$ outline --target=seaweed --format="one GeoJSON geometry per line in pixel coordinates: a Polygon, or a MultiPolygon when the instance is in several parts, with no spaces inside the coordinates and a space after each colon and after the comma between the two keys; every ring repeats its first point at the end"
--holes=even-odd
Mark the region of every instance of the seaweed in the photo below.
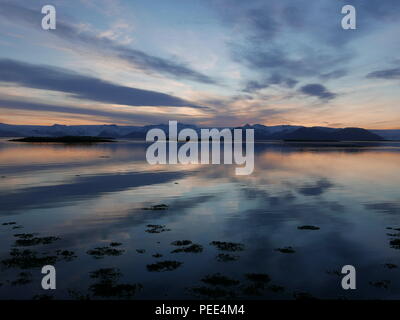
{"type": "Polygon", "coordinates": [[[187,247],[179,248],[172,251],[170,252],[173,253],[199,253],[203,251],[203,247],[201,245],[195,244],[193,244],[187,247]]]}
{"type": "Polygon", "coordinates": [[[136,249],[136,252],[142,254],[143,254],[147,251],[144,249],[136,249]]]}
{"type": "Polygon", "coordinates": [[[126,250],[112,248],[110,247],[104,246],[106,247],[97,247],[93,249],[87,251],[87,254],[92,255],[94,258],[99,259],[103,258],[105,256],[118,256],[122,255],[125,251],[126,250]]]}
{"type": "Polygon", "coordinates": [[[119,269],[115,268],[103,268],[96,270],[89,273],[90,278],[95,279],[99,279],[102,281],[117,281],[121,276],[122,275],[119,269]]]}
{"type": "Polygon", "coordinates": [[[394,269],[399,267],[395,264],[389,263],[387,263],[383,265],[385,266],[385,267],[389,269],[394,269]]]}
{"type": "Polygon", "coordinates": [[[374,282],[370,281],[369,283],[370,285],[375,287],[380,288],[388,289],[389,285],[390,285],[391,281],[387,280],[381,280],[383,281],[378,281],[374,282]]]}
{"type": "Polygon", "coordinates": [[[216,258],[219,262],[224,262],[237,261],[239,258],[239,256],[235,255],[221,253],[217,255],[216,258]]]}
{"type": "Polygon", "coordinates": [[[38,256],[38,252],[27,250],[14,249],[10,252],[11,258],[5,259],[0,262],[7,268],[17,268],[26,269],[35,268],[39,268],[45,265],[53,265],[57,260],[57,256],[38,256]]]}
{"type": "Polygon", "coordinates": [[[263,283],[267,283],[271,281],[271,279],[269,275],[267,274],[249,273],[245,275],[246,279],[247,279],[254,282],[263,283]]]}
{"type": "Polygon", "coordinates": [[[163,261],[152,264],[150,264],[146,266],[148,271],[151,272],[157,272],[172,271],[176,269],[182,265],[183,264],[182,262],[174,261],[163,261]]]}
{"type": "Polygon", "coordinates": [[[89,274],[92,279],[97,279],[100,281],[91,285],[88,289],[96,296],[108,298],[130,298],[134,296],[138,290],[140,290],[144,287],[140,284],[118,284],[117,282],[122,275],[119,269],[115,268],[104,268],[93,271],[89,274]]]}
{"type": "Polygon", "coordinates": [[[286,289],[282,286],[276,285],[272,285],[268,287],[269,290],[275,293],[279,293],[284,291],[286,289]]]}
{"type": "Polygon", "coordinates": [[[317,299],[310,294],[311,293],[303,292],[295,292],[293,295],[296,300],[315,300],[317,299]]]}
{"type": "Polygon", "coordinates": [[[172,242],[171,245],[178,246],[184,246],[192,244],[192,241],[190,240],[179,240],[172,242]]]}
{"type": "Polygon", "coordinates": [[[155,258],[159,258],[163,257],[163,255],[159,253],[158,253],[151,255],[155,258]]]}
{"type": "Polygon", "coordinates": [[[168,205],[164,204],[160,204],[158,205],[154,205],[149,207],[145,207],[141,209],[144,210],[150,210],[155,211],[162,210],[166,210],[170,207],[168,205]]]}
{"type": "Polygon", "coordinates": [[[207,275],[205,278],[201,279],[201,281],[207,284],[215,286],[234,286],[239,284],[239,281],[234,279],[229,278],[220,274],[221,273],[217,273],[212,275],[207,275]]]}
{"type": "Polygon", "coordinates": [[[391,230],[400,231],[400,228],[387,227],[386,229],[391,230]]]}
{"type": "Polygon", "coordinates": [[[111,247],[115,247],[123,245],[121,244],[123,243],[115,242],[111,242],[110,245],[111,247]]]}
{"type": "Polygon", "coordinates": [[[394,239],[390,241],[390,244],[391,248],[398,249],[400,249],[400,238],[396,239],[394,239]]]}
{"type": "Polygon", "coordinates": [[[107,298],[125,298],[123,299],[131,298],[137,294],[135,293],[144,287],[140,284],[115,284],[107,282],[101,282],[90,285],[89,290],[94,294],[92,295],[107,298]]]}
{"type": "Polygon", "coordinates": [[[90,297],[87,293],[86,295],[82,294],[79,290],[73,289],[68,289],[67,291],[69,295],[72,299],[83,301],[91,300],[90,299],[90,297]]]}
{"type": "Polygon", "coordinates": [[[4,226],[11,225],[16,225],[16,222],[6,222],[1,224],[4,226]]]}
{"type": "Polygon", "coordinates": [[[273,249],[276,251],[283,253],[295,253],[295,251],[292,247],[288,246],[288,247],[279,248],[273,249]]]}
{"type": "Polygon", "coordinates": [[[244,295],[253,296],[262,296],[263,294],[260,287],[253,284],[251,285],[243,286],[241,289],[241,290],[244,295]]]}
{"type": "Polygon", "coordinates": [[[17,279],[11,282],[11,285],[15,286],[18,285],[25,285],[32,282],[32,274],[28,272],[20,272],[17,279]]]}
{"type": "Polygon", "coordinates": [[[62,257],[65,261],[71,261],[77,257],[73,251],[65,250],[57,250],[56,253],[57,255],[62,257]]]}
{"type": "Polygon", "coordinates": [[[319,230],[320,228],[316,226],[308,225],[303,225],[305,226],[301,226],[297,227],[297,229],[302,230],[319,230]]]}
{"type": "Polygon", "coordinates": [[[170,229],[165,228],[165,225],[152,225],[150,224],[146,226],[150,229],[146,229],[145,232],[150,233],[159,233],[167,231],[170,231],[170,229]]]}
{"type": "Polygon", "coordinates": [[[204,286],[200,286],[198,287],[194,287],[190,289],[192,293],[205,297],[212,299],[227,298],[233,298],[236,296],[235,295],[232,291],[228,291],[221,288],[215,287],[212,288],[204,286]]]}
{"type": "Polygon", "coordinates": [[[32,300],[37,300],[44,301],[53,300],[54,297],[50,295],[44,294],[41,294],[33,296],[32,300]]]}
{"type": "Polygon", "coordinates": [[[36,234],[15,234],[14,236],[19,238],[19,239],[15,241],[15,246],[26,247],[26,246],[45,245],[50,244],[61,239],[58,237],[53,236],[43,237],[37,237],[33,236],[36,234]]]}
{"type": "Polygon", "coordinates": [[[236,251],[243,251],[244,249],[244,245],[240,243],[226,242],[217,241],[213,241],[209,244],[216,247],[217,247],[218,250],[225,251],[235,252],[236,251]]]}

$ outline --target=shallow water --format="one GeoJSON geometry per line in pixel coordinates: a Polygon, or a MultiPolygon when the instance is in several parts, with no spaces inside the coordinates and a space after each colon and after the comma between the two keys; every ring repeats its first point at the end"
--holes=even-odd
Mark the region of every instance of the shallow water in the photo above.
{"type": "Polygon", "coordinates": [[[208,288],[220,288],[211,292],[221,298],[293,299],[295,293],[303,292],[319,298],[365,298],[400,299],[400,249],[391,248],[390,243],[399,232],[386,227],[400,228],[400,144],[392,143],[351,147],[265,143],[256,143],[255,170],[251,176],[235,176],[235,165],[176,165],[150,166],[145,160],[145,144],[127,141],[109,144],[82,145],[38,144],[15,143],[2,139],[0,145],[0,257],[2,261],[0,277],[0,299],[30,299],[37,295],[50,295],[58,299],[70,299],[88,295],[92,299],[120,297],[97,292],[92,285],[103,281],[90,276],[91,272],[104,268],[117,268],[120,274],[112,280],[102,280],[109,284],[140,284],[133,297],[137,299],[183,299],[210,298],[208,288]],[[42,291],[40,267],[23,269],[5,264],[13,249],[35,251],[38,257],[56,257],[54,262],[57,272],[57,290],[42,291]],[[357,290],[342,290],[341,276],[331,274],[350,264],[357,269],[357,290]],[[13,235],[23,233],[38,237],[57,236],[58,240],[26,246],[13,235]],[[254,291],[246,289],[253,283],[244,275],[250,273],[268,274],[271,280],[254,291]],[[171,245],[175,240],[189,240],[203,247],[201,252],[171,252],[182,247],[171,245]],[[214,285],[201,280],[216,272],[237,281],[228,285],[214,285]],[[244,249],[232,252],[218,249],[211,241],[239,242],[244,249]],[[124,251],[117,255],[95,257],[87,252],[98,247],[106,247],[124,251]],[[147,266],[164,261],[177,261],[175,270],[157,272],[147,266]],[[65,260],[56,250],[72,250],[74,257],[65,260]],[[27,283],[13,282],[21,277],[20,272],[30,273],[27,283]],[[282,253],[274,249],[291,246],[295,253],[282,253]],[[144,210],[160,204],[168,205],[167,210],[144,210]],[[320,230],[298,230],[303,225],[318,226],[320,230]],[[387,288],[371,285],[388,279],[387,288]],[[387,268],[386,263],[399,265],[399,268],[387,268]],[[120,246],[110,247],[110,242],[119,242],[120,246]],[[276,292],[273,286],[284,287],[276,292]],[[10,221],[17,224],[2,225],[10,221]]]}

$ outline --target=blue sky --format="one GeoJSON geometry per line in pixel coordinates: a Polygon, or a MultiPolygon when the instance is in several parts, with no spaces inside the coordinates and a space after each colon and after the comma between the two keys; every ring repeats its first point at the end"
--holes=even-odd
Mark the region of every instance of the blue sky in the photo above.
{"type": "Polygon", "coordinates": [[[169,120],[211,126],[228,126],[259,123],[268,125],[289,124],[312,126],[383,128],[400,128],[399,98],[400,64],[399,50],[400,2],[393,0],[273,0],[268,1],[204,0],[133,1],[103,0],[42,1],[0,0],[0,122],[16,124],[108,124],[133,125],[165,122],[169,120]],[[47,4],[55,5],[57,12],[57,29],[44,31],[41,27],[41,7],[47,4]],[[347,4],[354,5],[357,11],[357,30],[343,30],[341,26],[341,8],[347,4]]]}

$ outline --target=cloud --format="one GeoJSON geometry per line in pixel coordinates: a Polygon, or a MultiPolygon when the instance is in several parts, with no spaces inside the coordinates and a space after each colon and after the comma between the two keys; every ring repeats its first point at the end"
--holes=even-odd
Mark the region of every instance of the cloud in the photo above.
{"type": "Polygon", "coordinates": [[[320,78],[324,80],[336,79],[341,78],[347,75],[348,73],[348,71],[344,69],[339,69],[337,70],[331,71],[320,75],[320,78]]]}
{"type": "Polygon", "coordinates": [[[298,90],[302,93],[311,96],[317,97],[320,99],[325,100],[329,100],[334,98],[337,96],[336,94],[329,91],[328,91],[326,87],[320,84],[310,84],[303,86],[298,90]]]}
{"type": "MultiPolygon", "coordinates": [[[[140,50],[134,49],[120,44],[112,39],[105,37],[97,36],[89,32],[81,30],[77,27],[61,21],[58,18],[56,30],[52,30],[50,34],[65,40],[77,43],[83,46],[90,47],[96,50],[100,50],[104,54],[109,54],[125,61],[137,68],[149,73],[157,73],[175,77],[176,78],[182,78],[198,82],[215,85],[216,81],[208,76],[194,70],[185,64],[150,55],[140,50]]],[[[0,16],[13,22],[17,21],[25,23],[31,26],[37,27],[39,11],[19,6],[7,2],[0,5],[0,16]]]]}
{"type": "Polygon", "coordinates": [[[242,91],[250,93],[263,89],[267,88],[272,85],[280,85],[288,88],[292,88],[299,82],[296,80],[291,78],[285,77],[279,74],[273,74],[273,75],[266,79],[262,81],[248,81],[244,90],[242,91]]]}
{"type": "MultiPolygon", "coordinates": [[[[356,59],[359,53],[354,50],[354,42],[368,35],[382,23],[380,16],[388,22],[396,23],[400,7],[395,0],[382,1],[344,0],[333,1],[329,0],[310,1],[306,0],[295,0],[268,1],[260,0],[235,2],[235,6],[230,6],[230,1],[226,0],[212,1],[219,11],[222,21],[235,30],[240,30],[229,43],[233,59],[257,74],[263,79],[265,75],[277,73],[298,81],[318,77],[325,80],[341,78],[347,75],[352,60],[356,59]],[[354,32],[350,32],[341,28],[340,24],[342,17],[341,10],[343,6],[349,4],[354,4],[357,10],[358,29],[354,32]]],[[[251,78],[247,87],[248,91],[257,90],[263,87],[263,82],[251,78]]],[[[285,82],[278,84],[285,86],[285,82]]]]}
{"type": "Polygon", "coordinates": [[[9,59],[0,59],[0,81],[17,84],[24,87],[63,92],[71,95],[76,98],[115,104],[134,106],[168,106],[181,107],[204,108],[193,104],[177,97],[158,92],[133,88],[111,83],[97,78],[75,73],[66,69],[56,68],[51,66],[35,65],[21,62],[9,59]]]}
{"type": "Polygon", "coordinates": [[[395,68],[391,69],[388,69],[376,71],[372,72],[367,75],[367,78],[371,78],[386,79],[390,80],[393,79],[400,79],[400,68],[395,68]]]}
{"type": "MultiPolygon", "coordinates": [[[[94,107],[94,108],[70,106],[53,104],[52,105],[43,103],[11,99],[0,99],[0,108],[8,111],[13,110],[20,110],[27,111],[29,116],[29,111],[40,112],[46,112],[68,114],[74,115],[87,116],[92,120],[94,116],[98,120],[104,121],[109,120],[109,122],[122,124],[123,123],[131,124],[135,123],[143,125],[144,123],[152,124],[161,122],[164,123],[168,122],[171,118],[171,113],[145,113],[123,112],[102,109],[94,107]]],[[[178,114],[174,114],[174,119],[181,122],[190,123],[194,120],[193,116],[187,116],[178,114]]],[[[202,117],[195,120],[204,120],[202,117]]]]}

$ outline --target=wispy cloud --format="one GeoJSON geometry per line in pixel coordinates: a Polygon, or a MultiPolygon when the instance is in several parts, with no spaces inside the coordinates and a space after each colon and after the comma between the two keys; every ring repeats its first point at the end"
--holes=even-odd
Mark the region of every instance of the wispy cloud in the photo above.
{"type": "Polygon", "coordinates": [[[259,90],[267,88],[272,85],[278,85],[283,86],[289,88],[293,88],[298,82],[297,80],[277,74],[273,74],[273,75],[266,79],[259,81],[248,81],[244,90],[242,91],[250,93],[255,92],[259,90]]]}
{"type": "MultiPolygon", "coordinates": [[[[32,113],[61,114],[78,115],[85,119],[89,120],[96,119],[103,122],[125,124],[123,123],[133,124],[131,123],[143,124],[147,123],[152,124],[160,122],[166,122],[171,119],[171,115],[168,113],[141,113],[133,111],[131,112],[121,112],[115,109],[107,110],[95,106],[91,107],[82,107],[54,104],[50,104],[27,101],[19,99],[0,99],[0,109],[9,111],[12,110],[14,111],[19,110],[24,111],[28,114],[32,113]]],[[[174,119],[188,123],[192,122],[194,120],[193,116],[178,114],[174,114],[174,119]]],[[[204,120],[200,116],[197,120],[204,120]]]]}
{"type": "Polygon", "coordinates": [[[35,65],[8,59],[0,59],[0,81],[17,84],[24,87],[63,92],[71,95],[75,98],[131,106],[170,106],[181,107],[204,108],[174,96],[158,92],[133,88],[111,83],[97,78],[79,74],[68,70],[49,66],[35,65]]]}
{"type": "MultiPolygon", "coordinates": [[[[101,50],[103,54],[108,54],[132,64],[134,67],[150,73],[157,73],[178,78],[182,78],[198,82],[209,84],[213,84],[217,82],[208,76],[199,72],[184,64],[174,61],[151,55],[144,52],[119,43],[111,38],[107,37],[102,34],[96,35],[87,30],[82,30],[75,26],[59,20],[57,22],[57,29],[52,31],[51,34],[64,40],[76,43],[82,46],[93,48],[95,50],[101,50]]],[[[1,3],[0,10],[0,15],[3,19],[7,19],[14,22],[16,21],[37,27],[39,11],[16,5],[9,2],[1,3]]]]}
{"type": "Polygon", "coordinates": [[[400,79],[400,68],[391,68],[393,69],[388,69],[380,70],[372,72],[367,75],[367,78],[390,79],[388,80],[395,79],[400,79]]]}
{"type": "Polygon", "coordinates": [[[307,95],[316,97],[323,100],[328,100],[333,99],[338,95],[336,94],[331,92],[324,86],[320,84],[308,84],[304,86],[302,86],[299,90],[300,92],[307,95]]]}

